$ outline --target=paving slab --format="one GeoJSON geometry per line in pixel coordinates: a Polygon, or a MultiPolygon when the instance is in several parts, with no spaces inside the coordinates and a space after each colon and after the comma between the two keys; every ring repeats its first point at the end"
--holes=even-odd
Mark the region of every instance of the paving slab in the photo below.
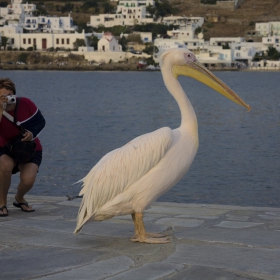
{"type": "Polygon", "coordinates": [[[6,280],[21,279],[65,280],[72,279],[117,280],[136,279],[153,279],[157,280],[174,279],[208,280],[217,279],[235,280],[240,279],[280,280],[280,209],[268,207],[250,207],[227,205],[213,205],[183,204],[167,202],[156,202],[145,212],[144,220],[147,231],[163,233],[169,237],[171,242],[167,244],[147,244],[130,242],[130,238],[134,233],[134,226],[130,215],[121,216],[102,222],[91,222],[85,225],[78,235],[73,234],[81,198],[70,199],[66,197],[28,196],[26,198],[36,211],[31,213],[26,213],[12,206],[15,197],[9,195],[8,199],[9,217],[0,217],[0,279],[6,280]]]}
{"type": "Polygon", "coordinates": [[[280,257],[280,249],[252,248],[239,246],[235,246],[207,245],[193,245],[177,244],[176,252],[165,260],[166,263],[170,263],[192,265],[197,265],[209,267],[226,268],[241,271],[255,271],[255,272],[271,274],[280,276],[280,267],[279,263],[280,257]]]}
{"type": "Polygon", "coordinates": [[[95,260],[102,254],[102,252],[90,250],[71,250],[63,248],[45,247],[39,247],[34,246],[30,247],[15,248],[15,250],[6,253],[3,251],[0,259],[1,263],[1,279],[13,279],[18,280],[20,279],[39,278],[47,274],[56,273],[86,264],[95,260]]]}
{"type": "Polygon", "coordinates": [[[230,228],[234,229],[239,228],[248,228],[256,226],[263,225],[263,223],[257,223],[238,221],[223,221],[216,225],[218,227],[230,228]]]}
{"type": "Polygon", "coordinates": [[[143,279],[148,280],[153,280],[161,278],[172,274],[181,270],[184,266],[182,265],[173,264],[159,263],[151,263],[142,266],[138,268],[131,269],[130,271],[127,271],[116,276],[108,278],[108,280],[143,280],[143,279]]]}
{"type": "Polygon", "coordinates": [[[253,228],[249,231],[247,228],[243,229],[216,228],[215,228],[177,228],[174,234],[181,242],[186,241],[195,241],[193,242],[205,241],[211,243],[220,243],[243,244],[244,246],[248,246],[280,248],[280,236],[279,232],[275,231],[270,231],[266,229],[259,229],[253,228]]]}
{"type": "Polygon", "coordinates": [[[214,280],[248,280],[253,278],[250,276],[242,276],[233,272],[215,268],[198,266],[190,266],[167,279],[174,280],[189,280],[193,279],[214,280]]]}
{"type": "Polygon", "coordinates": [[[123,271],[127,270],[134,265],[134,261],[128,257],[122,256],[121,257],[117,257],[104,261],[97,262],[86,265],[55,274],[40,278],[40,279],[45,280],[71,280],[69,279],[78,280],[76,279],[82,280],[86,280],[90,279],[94,280],[98,280],[106,278],[107,279],[113,275],[121,273],[123,271]]]}

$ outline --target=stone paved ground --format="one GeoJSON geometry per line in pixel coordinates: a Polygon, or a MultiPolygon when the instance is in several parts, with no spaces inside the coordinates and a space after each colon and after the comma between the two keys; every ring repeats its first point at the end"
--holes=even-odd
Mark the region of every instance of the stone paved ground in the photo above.
{"type": "Polygon", "coordinates": [[[280,280],[280,208],[266,208],[211,205],[203,205],[168,203],[156,203],[145,213],[145,223],[148,231],[161,232],[170,235],[172,243],[161,245],[133,243],[129,239],[133,234],[133,225],[130,216],[117,217],[107,221],[87,224],[79,235],[73,235],[80,198],[69,201],[64,197],[27,196],[29,203],[33,205],[36,211],[32,213],[25,213],[12,206],[13,198],[11,195],[8,202],[9,216],[0,218],[0,265],[0,280],[25,279],[59,280],[70,279],[118,279],[122,280],[165,279],[227,279],[232,280],[255,279],[280,280]]]}

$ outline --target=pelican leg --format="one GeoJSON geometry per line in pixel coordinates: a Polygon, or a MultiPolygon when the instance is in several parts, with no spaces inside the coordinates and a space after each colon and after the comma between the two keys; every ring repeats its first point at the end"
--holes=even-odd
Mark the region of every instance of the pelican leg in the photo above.
{"type": "Polygon", "coordinates": [[[148,233],[146,232],[143,220],[143,214],[141,213],[135,213],[131,215],[134,223],[135,233],[135,234],[130,240],[134,242],[161,244],[165,243],[169,243],[171,242],[168,238],[161,234],[157,233],[148,233]]]}

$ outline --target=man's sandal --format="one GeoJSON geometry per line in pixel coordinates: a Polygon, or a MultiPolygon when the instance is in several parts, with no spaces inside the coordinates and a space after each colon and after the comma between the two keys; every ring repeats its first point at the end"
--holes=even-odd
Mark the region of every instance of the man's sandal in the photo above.
{"type": "Polygon", "coordinates": [[[13,201],[13,206],[18,207],[16,208],[21,208],[22,211],[27,212],[34,212],[35,210],[36,209],[26,210],[21,206],[23,206],[29,207],[29,206],[27,202],[22,203],[18,203],[17,200],[14,202],[13,201]]]}
{"type": "Polygon", "coordinates": [[[0,217],[4,217],[8,216],[8,209],[7,209],[6,205],[2,207],[1,206],[0,211],[2,211],[3,212],[1,215],[0,213],[0,217]],[[7,212],[5,213],[4,213],[4,209],[6,209],[7,212]]]}

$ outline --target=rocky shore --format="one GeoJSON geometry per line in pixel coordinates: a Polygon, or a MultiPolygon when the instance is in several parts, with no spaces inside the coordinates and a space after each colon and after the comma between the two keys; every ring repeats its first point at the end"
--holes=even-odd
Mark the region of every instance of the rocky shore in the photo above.
{"type": "MultiPolygon", "coordinates": [[[[40,64],[24,65],[10,65],[4,64],[6,65],[0,65],[0,69],[5,70],[34,70],[49,71],[53,70],[58,71],[108,71],[138,71],[137,66],[136,64],[117,64],[112,64],[90,65],[53,65],[40,64]]],[[[139,71],[141,71],[140,68],[139,71]]]]}

